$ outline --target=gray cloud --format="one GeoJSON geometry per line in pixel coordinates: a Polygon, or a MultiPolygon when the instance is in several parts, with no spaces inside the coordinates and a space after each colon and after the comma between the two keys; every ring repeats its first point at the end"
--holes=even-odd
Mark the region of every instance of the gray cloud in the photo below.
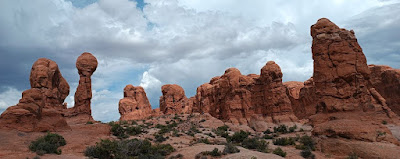
{"type": "Polygon", "coordinates": [[[295,80],[304,81],[312,75],[312,62],[310,48],[309,26],[321,17],[328,17],[342,27],[342,23],[354,29],[370,62],[387,63],[393,66],[398,66],[398,43],[395,39],[399,32],[395,30],[399,26],[398,17],[389,15],[399,15],[398,5],[387,5],[394,2],[382,2],[375,0],[346,2],[342,1],[296,1],[295,4],[278,1],[267,1],[257,0],[251,3],[234,3],[230,1],[206,1],[148,0],[143,10],[136,7],[136,2],[125,0],[101,0],[97,2],[91,1],[89,5],[77,4],[62,0],[44,1],[34,1],[10,0],[0,2],[0,74],[0,103],[5,103],[0,108],[17,103],[21,92],[29,87],[29,72],[32,64],[39,57],[49,58],[57,62],[63,75],[71,85],[71,92],[66,101],[73,107],[73,98],[79,77],[75,65],[76,58],[84,51],[92,52],[99,59],[99,67],[92,77],[93,87],[92,111],[95,119],[106,121],[118,119],[118,101],[122,96],[123,87],[128,84],[141,85],[145,88],[153,108],[158,107],[158,98],[161,94],[161,85],[171,83],[180,84],[185,90],[188,97],[194,95],[197,86],[209,81],[212,77],[220,75],[229,67],[238,67],[243,74],[258,73],[266,61],[274,60],[281,66],[285,81],[295,80]],[[19,93],[18,99],[8,98],[19,93]],[[382,58],[383,52],[389,58],[382,58]],[[346,20],[359,13],[349,21],[346,20]],[[10,95],[2,97],[3,93],[10,95]],[[350,7],[357,5],[357,9],[350,7]],[[375,20],[380,23],[369,22],[375,20]]]}

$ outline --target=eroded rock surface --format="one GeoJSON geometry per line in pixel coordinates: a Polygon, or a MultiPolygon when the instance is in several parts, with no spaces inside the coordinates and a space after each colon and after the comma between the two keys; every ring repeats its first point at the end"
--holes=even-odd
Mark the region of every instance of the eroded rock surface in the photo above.
{"type": "Polygon", "coordinates": [[[394,69],[388,66],[380,65],[369,65],[369,68],[371,72],[370,80],[373,86],[386,101],[387,104],[391,109],[394,112],[398,115],[400,115],[400,70],[398,69],[394,69]]]}
{"type": "Polygon", "coordinates": [[[189,100],[186,96],[183,88],[178,85],[174,84],[166,84],[168,85],[163,85],[161,89],[162,93],[162,95],[160,98],[160,111],[164,113],[165,114],[170,114],[191,113],[191,112],[193,105],[193,99],[189,100]]]}
{"type": "MultiPolygon", "coordinates": [[[[323,138],[335,139],[339,140],[343,139],[367,142],[385,142],[400,145],[386,126],[382,125],[382,121],[393,122],[397,122],[397,117],[386,104],[385,100],[375,89],[369,82],[371,72],[368,68],[366,60],[361,48],[358,43],[353,31],[343,30],[327,19],[323,18],[311,27],[311,35],[313,39],[312,50],[314,63],[313,84],[313,89],[315,89],[315,96],[313,99],[315,102],[315,115],[310,116],[311,123],[314,127],[313,134],[318,137],[322,137],[320,145],[324,145],[332,141],[323,138]]],[[[336,144],[334,149],[346,149],[347,144],[336,144]]],[[[367,158],[370,154],[363,152],[355,152],[363,158],[367,158]]],[[[321,151],[329,151],[329,146],[326,150],[321,151]]],[[[300,96],[305,95],[300,92],[300,96]]]]}
{"type": "Polygon", "coordinates": [[[152,109],[146,94],[143,88],[144,87],[138,86],[136,87],[132,85],[127,85],[124,89],[124,98],[119,101],[119,110],[120,116],[121,114],[120,120],[134,120],[145,119],[149,117],[153,114],[158,114],[160,113],[156,111],[152,112],[152,109]]]}
{"type": "Polygon", "coordinates": [[[270,60],[261,70],[261,75],[249,74],[251,75],[242,75],[238,69],[234,68],[230,68],[225,71],[224,75],[212,78],[210,82],[202,85],[197,88],[195,107],[193,107],[193,111],[203,113],[208,113],[217,118],[229,121],[236,124],[247,124],[251,121],[252,125],[257,125],[261,129],[265,129],[264,125],[257,121],[266,122],[272,122],[276,123],[283,122],[289,122],[296,121],[297,119],[292,110],[291,103],[286,93],[286,89],[282,83],[282,75],[280,67],[274,62],[270,60]]]}
{"type": "Polygon", "coordinates": [[[80,76],[79,84],[76,90],[74,98],[74,107],[68,110],[68,116],[71,117],[76,118],[76,122],[80,122],[85,123],[88,121],[92,121],[93,119],[91,115],[91,100],[92,96],[91,79],[92,74],[95,72],[98,64],[97,59],[90,53],[86,52],[81,54],[78,58],[76,62],[76,66],[78,70],[78,72],[80,76]]]}
{"type": "Polygon", "coordinates": [[[17,105],[10,107],[4,111],[0,117],[0,127],[2,128],[15,129],[26,132],[35,131],[53,131],[70,129],[66,121],[63,116],[63,109],[64,111],[67,105],[63,103],[69,92],[69,86],[68,84],[61,74],[57,64],[53,61],[45,58],[40,58],[32,66],[30,77],[30,81],[31,89],[26,90],[22,93],[22,97],[17,105]]]}

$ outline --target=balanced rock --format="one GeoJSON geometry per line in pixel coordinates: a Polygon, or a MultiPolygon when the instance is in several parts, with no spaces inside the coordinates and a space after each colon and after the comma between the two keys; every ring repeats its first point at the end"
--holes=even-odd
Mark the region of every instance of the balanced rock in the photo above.
{"type": "Polygon", "coordinates": [[[162,95],[160,98],[160,111],[164,113],[165,114],[188,113],[192,113],[190,112],[192,108],[188,108],[192,106],[193,106],[193,102],[189,101],[185,94],[184,90],[181,86],[174,84],[166,84],[168,85],[163,85],[161,89],[162,91],[162,95]]]}
{"type": "Polygon", "coordinates": [[[74,107],[69,110],[68,116],[75,118],[76,118],[74,122],[86,123],[88,121],[92,121],[93,119],[91,115],[91,101],[92,95],[91,80],[91,76],[95,71],[97,67],[98,63],[97,60],[91,53],[85,52],[80,55],[77,59],[76,63],[76,67],[80,76],[79,84],[76,90],[74,97],[74,107]]]}
{"type": "Polygon", "coordinates": [[[398,69],[394,69],[388,66],[378,65],[369,65],[369,68],[371,72],[370,80],[373,86],[380,95],[385,99],[388,106],[389,107],[390,107],[392,111],[398,115],[400,115],[400,70],[398,69]]]}
{"type": "Polygon", "coordinates": [[[158,115],[159,112],[155,111],[153,112],[150,104],[146,94],[143,88],[144,87],[138,86],[136,87],[132,85],[127,85],[124,89],[124,98],[119,101],[119,110],[120,116],[121,114],[120,120],[138,120],[145,119],[153,115],[158,115]]]}
{"type": "Polygon", "coordinates": [[[63,116],[63,109],[64,111],[67,105],[63,103],[69,92],[69,86],[68,84],[61,74],[57,64],[53,61],[45,58],[40,58],[32,66],[30,77],[30,81],[31,89],[26,90],[22,93],[22,97],[17,105],[10,107],[4,111],[0,117],[0,127],[2,128],[15,129],[26,132],[37,131],[55,131],[59,130],[70,129],[66,121],[63,116]]]}
{"type": "MultiPolygon", "coordinates": [[[[386,121],[392,123],[396,123],[399,119],[386,104],[385,99],[373,87],[369,82],[371,72],[368,68],[366,59],[358,43],[353,31],[343,30],[327,19],[322,18],[315,24],[311,26],[311,35],[313,39],[312,48],[312,52],[314,63],[314,67],[313,80],[315,92],[314,100],[315,114],[310,116],[311,123],[314,127],[313,131],[313,135],[321,138],[320,145],[326,145],[326,147],[321,147],[322,151],[332,153],[339,149],[341,154],[357,153],[363,158],[367,158],[371,156],[373,152],[365,153],[361,154],[357,149],[351,147],[353,141],[372,142],[386,142],[384,143],[399,145],[399,142],[393,136],[391,132],[387,127],[382,125],[382,121],[386,121]],[[327,146],[333,140],[339,141],[338,144],[327,146]]],[[[300,91],[300,99],[303,94],[300,91]]]]}

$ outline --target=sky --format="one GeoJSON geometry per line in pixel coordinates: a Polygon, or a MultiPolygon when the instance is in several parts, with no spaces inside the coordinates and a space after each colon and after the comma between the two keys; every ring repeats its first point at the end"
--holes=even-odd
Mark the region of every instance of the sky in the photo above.
{"type": "Polygon", "coordinates": [[[311,53],[311,45],[310,26],[323,17],[328,18],[340,27],[354,30],[369,64],[383,64],[400,69],[400,0],[394,0],[267,0],[252,0],[248,1],[234,0],[86,0],[1,0],[0,8],[0,113],[8,107],[17,104],[22,92],[30,88],[29,79],[31,66],[38,58],[45,57],[56,62],[71,88],[66,101],[69,107],[73,107],[74,95],[79,79],[75,64],[77,57],[84,52],[90,52],[98,59],[99,65],[92,77],[93,96],[92,101],[92,114],[95,120],[106,121],[119,120],[118,102],[123,96],[123,88],[128,84],[144,87],[153,109],[159,107],[159,98],[161,94],[161,86],[165,84],[177,84],[183,87],[187,97],[195,95],[197,86],[208,82],[212,77],[222,75],[227,68],[236,67],[244,74],[258,74],[267,61],[275,61],[282,69],[284,81],[304,81],[312,76],[313,64],[311,53]]]}

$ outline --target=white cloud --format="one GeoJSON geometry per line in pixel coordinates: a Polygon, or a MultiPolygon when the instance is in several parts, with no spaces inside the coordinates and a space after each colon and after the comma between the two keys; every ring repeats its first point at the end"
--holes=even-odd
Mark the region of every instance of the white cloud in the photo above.
{"type": "Polygon", "coordinates": [[[14,88],[10,87],[8,87],[4,92],[0,93],[0,113],[6,109],[10,106],[16,105],[21,97],[22,97],[22,92],[14,88]]]}

